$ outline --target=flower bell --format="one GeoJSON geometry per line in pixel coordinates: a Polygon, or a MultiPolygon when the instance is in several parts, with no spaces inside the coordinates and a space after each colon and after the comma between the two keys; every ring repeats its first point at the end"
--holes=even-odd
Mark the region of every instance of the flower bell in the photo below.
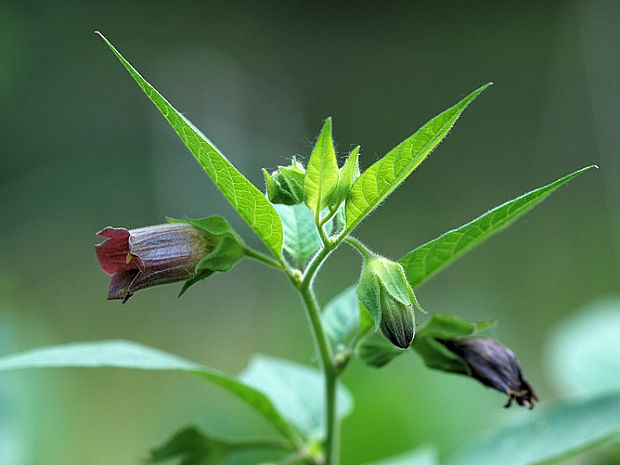
{"type": "Polygon", "coordinates": [[[228,271],[243,255],[243,245],[240,239],[230,228],[223,218],[213,217],[200,220],[158,225],[129,230],[124,228],[107,227],[96,234],[107,239],[94,247],[102,270],[112,277],[109,287],[108,300],[121,299],[123,303],[137,291],[149,287],[180,281],[187,281],[183,291],[197,280],[205,278],[216,271],[228,271]]]}
{"type": "Polygon", "coordinates": [[[508,395],[509,399],[505,407],[510,407],[514,399],[519,405],[532,409],[538,399],[531,386],[523,377],[521,368],[515,354],[509,349],[493,339],[480,337],[459,339],[436,339],[442,344],[466,363],[469,372],[467,374],[487,386],[498,390],[508,395]]]}

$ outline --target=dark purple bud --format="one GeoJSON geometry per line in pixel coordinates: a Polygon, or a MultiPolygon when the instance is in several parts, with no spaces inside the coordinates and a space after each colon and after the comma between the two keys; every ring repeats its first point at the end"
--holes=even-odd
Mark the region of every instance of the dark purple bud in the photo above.
{"type": "Polygon", "coordinates": [[[137,290],[162,284],[188,280],[196,276],[196,265],[213,250],[217,243],[217,238],[211,237],[201,230],[189,224],[181,223],[175,223],[152,226],[130,230],[123,228],[108,227],[97,233],[98,236],[107,238],[104,242],[95,246],[99,263],[104,272],[112,276],[107,299],[122,299],[123,303],[137,290]]]}
{"type": "Polygon", "coordinates": [[[469,370],[468,375],[474,378],[486,386],[496,389],[508,395],[509,399],[505,407],[510,407],[514,399],[519,405],[532,409],[538,398],[529,383],[523,378],[522,371],[516,356],[511,350],[491,338],[440,339],[436,339],[453,353],[463,359],[469,370]]]}

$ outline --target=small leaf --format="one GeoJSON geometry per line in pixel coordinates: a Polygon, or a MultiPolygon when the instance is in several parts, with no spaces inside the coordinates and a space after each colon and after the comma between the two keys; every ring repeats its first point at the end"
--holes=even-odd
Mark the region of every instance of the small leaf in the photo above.
{"type": "Polygon", "coordinates": [[[359,146],[356,146],[347,159],[340,172],[339,182],[331,203],[329,208],[335,209],[343,202],[351,189],[353,182],[360,176],[359,161],[359,146]]]}
{"type": "Polygon", "coordinates": [[[438,454],[434,447],[426,446],[422,447],[410,452],[365,464],[363,465],[439,465],[439,461],[438,454]]]}
{"type": "MultiPolygon", "coordinates": [[[[324,437],[324,383],[321,373],[315,369],[288,361],[264,356],[255,356],[240,377],[243,382],[264,393],[273,403],[279,411],[307,437],[318,439],[324,437]]],[[[343,386],[339,385],[337,395],[337,418],[343,418],[349,414],[353,407],[353,400],[349,393],[343,386]]]]}
{"type": "Polygon", "coordinates": [[[357,356],[366,364],[378,368],[380,368],[386,365],[396,357],[406,352],[407,351],[396,347],[377,333],[373,333],[368,335],[362,339],[356,350],[357,356]]]}
{"type": "Polygon", "coordinates": [[[620,433],[620,393],[616,392],[598,397],[564,402],[521,416],[518,420],[504,426],[497,427],[477,441],[469,441],[465,448],[448,461],[448,465],[471,465],[490,464],[513,465],[531,465],[569,456],[597,445],[601,442],[620,433]]]}
{"type": "Polygon", "coordinates": [[[402,142],[364,172],[353,185],[346,201],[346,232],[348,233],[406,179],[425,158],[441,141],[467,106],[482,92],[491,84],[489,83],[476,90],[452,107],[432,119],[407,139],[402,142]]]}
{"type": "Polygon", "coordinates": [[[230,452],[230,448],[226,442],[213,438],[209,437],[194,427],[186,427],[176,433],[167,441],[162,445],[152,449],[146,459],[146,463],[158,463],[166,461],[175,460],[177,465],[221,465],[225,463],[230,452]]]}
{"type": "Polygon", "coordinates": [[[278,411],[270,398],[261,392],[230,376],[164,352],[129,341],[113,340],[45,347],[0,358],[0,371],[15,369],[50,367],[110,367],[152,370],[163,370],[180,371],[198,376],[230,392],[260,413],[278,431],[293,442],[299,442],[299,434],[284,418],[283,414],[278,411]]]}
{"type": "Polygon", "coordinates": [[[261,192],[236,169],[216,147],[162,96],[159,92],[150,85],[102,34],[98,33],[101,37],[153,103],[157,107],[215,184],[225,197],[265,244],[277,257],[281,255],[283,236],[282,226],[279,218],[273,207],[261,192]]]}
{"type": "Polygon", "coordinates": [[[560,186],[573,178],[596,166],[592,165],[581,169],[552,183],[534,190],[499,206],[457,229],[452,230],[413,250],[399,260],[405,269],[408,281],[415,288],[490,237],[505,228],[542,201],[560,186]]]}
{"type": "Polygon", "coordinates": [[[493,325],[493,321],[487,322],[471,323],[446,314],[436,314],[417,330],[417,334],[412,345],[412,349],[421,356],[426,366],[430,368],[448,372],[463,374],[470,374],[467,366],[463,360],[448,349],[435,339],[457,339],[473,335],[493,325]]]}
{"type": "Polygon", "coordinates": [[[338,185],[339,178],[339,174],[332,137],[332,121],[329,117],[324,124],[309,160],[304,181],[304,189],[305,203],[310,209],[314,213],[315,221],[318,225],[321,213],[326,206],[329,205],[338,185]]]}
{"type": "Polygon", "coordinates": [[[275,208],[280,216],[284,229],[284,249],[295,261],[301,268],[305,261],[316,253],[321,248],[322,244],[312,213],[304,204],[290,206],[286,205],[276,205],[275,208]]]}

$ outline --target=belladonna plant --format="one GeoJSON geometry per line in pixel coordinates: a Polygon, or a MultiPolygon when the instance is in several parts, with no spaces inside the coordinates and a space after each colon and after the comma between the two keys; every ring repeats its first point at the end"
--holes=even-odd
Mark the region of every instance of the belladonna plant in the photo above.
{"type": "Polygon", "coordinates": [[[105,38],[101,37],[176,132],[223,195],[263,243],[264,251],[250,248],[222,217],[212,217],[199,220],[175,220],[165,224],[134,229],[107,227],[97,234],[106,239],[95,247],[102,270],[112,276],[107,298],[125,301],[138,290],[162,284],[182,281],[181,294],[194,284],[209,277],[206,286],[246,257],[280,271],[299,295],[308,320],[320,370],[268,357],[255,357],[244,372],[235,377],[129,342],[104,342],[43,349],[0,361],[0,369],[46,365],[102,365],[149,369],[175,369],[195,375],[232,393],[257,411],[272,426],[278,437],[266,439],[223,439],[191,427],[181,430],[162,446],[152,450],[146,461],[156,462],[174,459],[183,464],[222,464],[238,451],[261,448],[271,451],[274,460],[281,464],[300,463],[328,465],[339,464],[339,422],[352,408],[352,396],[338,381],[351,359],[358,358],[371,367],[380,368],[405,352],[418,354],[429,368],[464,375],[507,394],[509,401],[531,408],[537,399],[512,351],[493,340],[479,335],[490,323],[472,323],[435,311],[433,301],[424,302],[426,317],[414,293],[422,284],[469,251],[528,212],[560,186],[589,169],[583,168],[498,206],[466,224],[417,247],[394,260],[380,255],[351,235],[360,223],[396,189],[442,140],[465,109],[491,84],[484,85],[436,116],[362,172],[359,165],[360,147],[355,147],[339,167],[332,138],[332,119],[326,119],[305,165],[296,159],[272,172],[264,171],[265,191],[256,187],[191,123],[159,94],[105,38]],[[321,308],[314,294],[314,277],[330,254],[345,242],[362,255],[363,265],[359,281],[321,308]],[[416,328],[416,317],[426,320],[416,328]]]}

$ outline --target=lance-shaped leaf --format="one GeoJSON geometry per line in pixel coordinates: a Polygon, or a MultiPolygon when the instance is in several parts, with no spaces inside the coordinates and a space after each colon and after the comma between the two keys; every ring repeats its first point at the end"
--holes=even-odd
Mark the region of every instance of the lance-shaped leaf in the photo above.
{"type": "Polygon", "coordinates": [[[346,231],[349,232],[407,178],[413,171],[441,141],[467,106],[482,92],[491,84],[489,83],[474,91],[458,103],[429,121],[411,136],[402,142],[364,172],[353,185],[346,201],[346,231]]]}
{"type": "Polygon", "coordinates": [[[306,205],[313,211],[317,225],[322,211],[331,201],[338,186],[339,174],[332,137],[332,123],[330,117],[324,123],[317,141],[314,147],[306,170],[306,174],[304,180],[304,195],[306,205]]]}
{"type": "Polygon", "coordinates": [[[265,244],[276,256],[280,256],[282,248],[283,234],[281,222],[273,207],[261,192],[234,167],[218,149],[188,120],[171,105],[157,90],[152,87],[103,35],[99,34],[153,103],[160,111],[202,167],[225,197],[265,244]]]}
{"type": "Polygon", "coordinates": [[[403,266],[409,282],[414,288],[421,284],[463,255],[496,233],[502,230],[542,201],[557,188],[580,174],[596,166],[592,165],[581,169],[557,180],[552,183],[534,190],[499,206],[457,229],[452,230],[417,248],[407,254],[399,260],[403,266]]]}
{"type": "Polygon", "coordinates": [[[523,416],[505,426],[497,427],[476,441],[468,441],[466,446],[448,461],[448,465],[478,465],[482,464],[527,465],[546,463],[575,454],[599,444],[603,441],[620,434],[620,393],[616,392],[597,397],[570,401],[550,406],[523,416]]]}
{"type": "Polygon", "coordinates": [[[232,393],[259,413],[281,434],[295,444],[300,443],[300,436],[296,429],[288,422],[267,394],[231,376],[170,354],[129,341],[113,340],[45,347],[1,358],[0,363],[0,371],[15,369],[50,367],[111,367],[147,370],[180,371],[198,376],[232,393]]]}

